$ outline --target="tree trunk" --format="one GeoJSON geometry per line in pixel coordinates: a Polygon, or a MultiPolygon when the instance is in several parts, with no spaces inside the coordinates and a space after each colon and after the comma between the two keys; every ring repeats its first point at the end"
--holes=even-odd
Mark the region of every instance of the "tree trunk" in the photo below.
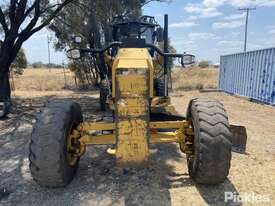
{"type": "MultiPolygon", "coordinates": [[[[96,17],[94,13],[92,11],[89,16],[89,25],[90,41],[89,39],[90,48],[94,48],[101,49],[102,47],[101,40],[100,36],[101,37],[99,25],[96,17]]],[[[96,63],[99,69],[99,73],[101,80],[105,79],[107,76],[107,70],[104,57],[104,54],[98,54],[96,58],[96,63]]],[[[93,11],[93,8],[92,9],[93,11]]]]}
{"type": "Polygon", "coordinates": [[[15,38],[16,37],[12,36],[11,37],[7,37],[3,43],[2,43],[0,51],[0,102],[8,101],[9,103],[11,100],[11,92],[9,78],[9,70],[12,63],[15,59],[17,54],[21,47],[23,43],[22,39],[21,41],[17,40],[16,44],[15,42],[15,38]]]}
{"type": "Polygon", "coordinates": [[[9,78],[9,73],[4,73],[6,74],[1,74],[0,79],[0,102],[3,102],[10,101],[11,93],[9,78]]]}

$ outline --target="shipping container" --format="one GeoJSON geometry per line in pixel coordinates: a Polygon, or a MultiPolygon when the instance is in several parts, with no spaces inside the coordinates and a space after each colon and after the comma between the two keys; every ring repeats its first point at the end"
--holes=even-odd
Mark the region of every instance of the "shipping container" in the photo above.
{"type": "Polygon", "coordinates": [[[248,97],[253,100],[269,104],[275,105],[275,48],[268,48],[270,49],[265,49],[247,52],[221,56],[220,63],[219,86],[220,90],[230,93],[242,96],[248,97]]]}

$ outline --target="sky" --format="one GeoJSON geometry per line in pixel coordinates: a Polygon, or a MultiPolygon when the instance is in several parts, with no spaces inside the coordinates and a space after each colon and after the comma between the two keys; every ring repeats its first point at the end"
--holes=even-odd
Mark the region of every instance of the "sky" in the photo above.
{"type": "MultiPolygon", "coordinates": [[[[195,55],[198,61],[203,60],[209,60],[214,63],[218,62],[221,55],[236,53],[242,52],[244,47],[244,39],[245,21],[246,13],[237,9],[247,7],[255,7],[258,9],[251,11],[249,16],[248,35],[248,41],[247,50],[255,50],[265,48],[275,47],[275,0],[187,0],[171,0],[171,3],[158,3],[154,2],[147,5],[142,12],[146,15],[155,16],[159,24],[163,25],[163,14],[169,14],[169,35],[172,44],[176,49],[178,53],[187,52],[195,55]]],[[[54,36],[46,28],[36,34],[23,45],[26,51],[27,57],[30,63],[37,61],[48,63],[47,35],[54,36]]],[[[50,51],[51,55],[51,62],[58,63],[66,62],[66,58],[63,53],[54,51],[51,43],[50,51]]],[[[56,38],[52,37],[53,42],[56,38]]]]}

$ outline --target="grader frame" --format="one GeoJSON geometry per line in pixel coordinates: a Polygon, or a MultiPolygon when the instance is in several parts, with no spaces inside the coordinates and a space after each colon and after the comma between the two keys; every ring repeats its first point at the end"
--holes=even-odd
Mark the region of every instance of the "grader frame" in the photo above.
{"type": "MultiPolygon", "coordinates": [[[[90,122],[86,122],[81,124],[74,130],[70,136],[71,142],[80,142],[80,147],[78,148],[71,146],[67,147],[69,152],[74,152],[74,158],[70,160],[70,164],[74,165],[77,160],[85,153],[86,147],[88,145],[117,145],[117,138],[115,132],[116,128],[115,123],[104,123],[90,122]],[[112,131],[111,134],[100,134],[96,135],[90,134],[91,131],[112,131]]],[[[150,130],[150,135],[148,142],[149,144],[162,143],[179,143],[181,151],[189,155],[193,155],[193,143],[187,141],[192,139],[194,134],[190,122],[186,121],[165,121],[163,122],[150,122],[149,126],[150,130]],[[158,129],[175,129],[175,132],[160,132],[154,131],[158,129]]],[[[137,166],[136,162],[137,163],[144,163],[148,160],[149,152],[147,147],[139,147],[143,142],[135,142],[131,141],[130,144],[122,145],[123,144],[118,145],[121,146],[130,147],[131,152],[130,155],[125,147],[119,156],[116,152],[117,150],[112,149],[108,149],[107,152],[112,155],[116,155],[120,165],[137,166]],[[131,153],[135,153],[135,156],[132,156],[131,153]]]]}
{"type": "MultiPolygon", "coordinates": [[[[108,58],[112,70],[111,81],[108,80],[108,74],[104,81],[111,92],[107,99],[108,105],[112,112],[113,119],[108,121],[96,122],[83,121],[83,118],[80,105],[75,102],[51,102],[39,113],[32,134],[29,150],[30,171],[33,178],[38,184],[48,187],[57,187],[66,186],[74,177],[81,156],[85,153],[87,145],[109,145],[107,152],[116,156],[117,164],[122,167],[140,167],[147,164],[150,157],[150,145],[157,143],[178,143],[181,151],[186,154],[189,175],[198,183],[207,184],[217,184],[223,182],[229,173],[232,147],[232,135],[227,115],[223,106],[219,101],[206,98],[196,98],[191,100],[188,106],[186,117],[178,115],[171,103],[168,93],[168,76],[167,57],[181,58],[181,62],[184,66],[184,58],[188,57],[190,64],[195,56],[186,54],[174,54],[168,52],[168,18],[166,14],[164,33],[164,50],[159,49],[156,45],[148,43],[141,37],[140,26],[147,26],[151,29],[155,27],[155,23],[133,22],[133,26],[139,30],[136,38],[125,39],[121,42],[114,42],[102,49],[72,49],[69,56],[80,58],[82,53],[97,54],[102,55],[114,48],[115,57],[108,58]],[[164,83],[155,87],[154,81],[159,79],[155,77],[154,52],[163,57],[164,83]],[[161,93],[156,91],[162,84],[161,93]]],[[[129,26],[131,22],[123,22],[115,25],[119,28],[124,25],[129,26]]]]}
{"type": "Polygon", "coordinates": [[[84,154],[86,145],[116,145],[114,150],[110,150],[116,157],[119,166],[137,166],[145,164],[148,160],[149,154],[149,144],[156,143],[179,143],[181,150],[185,153],[192,154],[192,141],[187,141],[188,137],[192,139],[193,132],[191,122],[186,120],[182,117],[174,121],[150,121],[150,114],[154,114],[158,107],[164,108],[167,112],[171,107],[169,97],[154,97],[154,87],[153,83],[154,77],[154,69],[152,59],[146,48],[122,48],[119,51],[113,64],[112,73],[112,97],[108,100],[115,112],[115,123],[84,122],[77,126],[70,136],[71,142],[79,142],[79,144],[71,144],[68,150],[72,153],[74,157],[70,157],[70,161],[72,165],[76,162],[79,157],[84,154]],[[74,148],[73,145],[78,145],[78,148],[74,148]],[[106,130],[109,134],[103,134],[106,130]]]}

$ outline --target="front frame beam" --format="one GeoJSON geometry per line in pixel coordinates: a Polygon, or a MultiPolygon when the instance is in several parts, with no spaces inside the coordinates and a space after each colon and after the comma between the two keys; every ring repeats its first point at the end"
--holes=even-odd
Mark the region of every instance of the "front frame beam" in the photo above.
{"type": "MultiPolygon", "coordinates": [[[[106,131],[115,130],[115,123],[96,122],[83,122],[85,123],[81,123],[77,128],[77,130],[81,132],[96,131],[106,131]]],[[[149,125],[150,129],[179,129],[185,127],[189,125],[189,122],[185,120],[181,121],[160,121],[150,122],[149,125]]]]}
{"type": "MultiPolygon", "coordinates": [[[[93,122],[84,122],[79,125],[76,130],[73,131],[71,137],[79,140],[82,144],[87,145],[109,145],[116,144],[117,140],[116,141],[115,128],[115,123],[93,122]],[[104,132],[108,132],[108,134],[104,134],[104,132]]],[[[189,121],[184,120],[182,121],[164,121],[150,122],[149,124],[150,132],[149,143],[153,144],[154,143],[179,143],[183,141],[187,135],[193,135],[192,129],[189,121]],[[161,132],[157,130],[165,130],[169,129],[174,130],[167,132],[161,132]]]]}

